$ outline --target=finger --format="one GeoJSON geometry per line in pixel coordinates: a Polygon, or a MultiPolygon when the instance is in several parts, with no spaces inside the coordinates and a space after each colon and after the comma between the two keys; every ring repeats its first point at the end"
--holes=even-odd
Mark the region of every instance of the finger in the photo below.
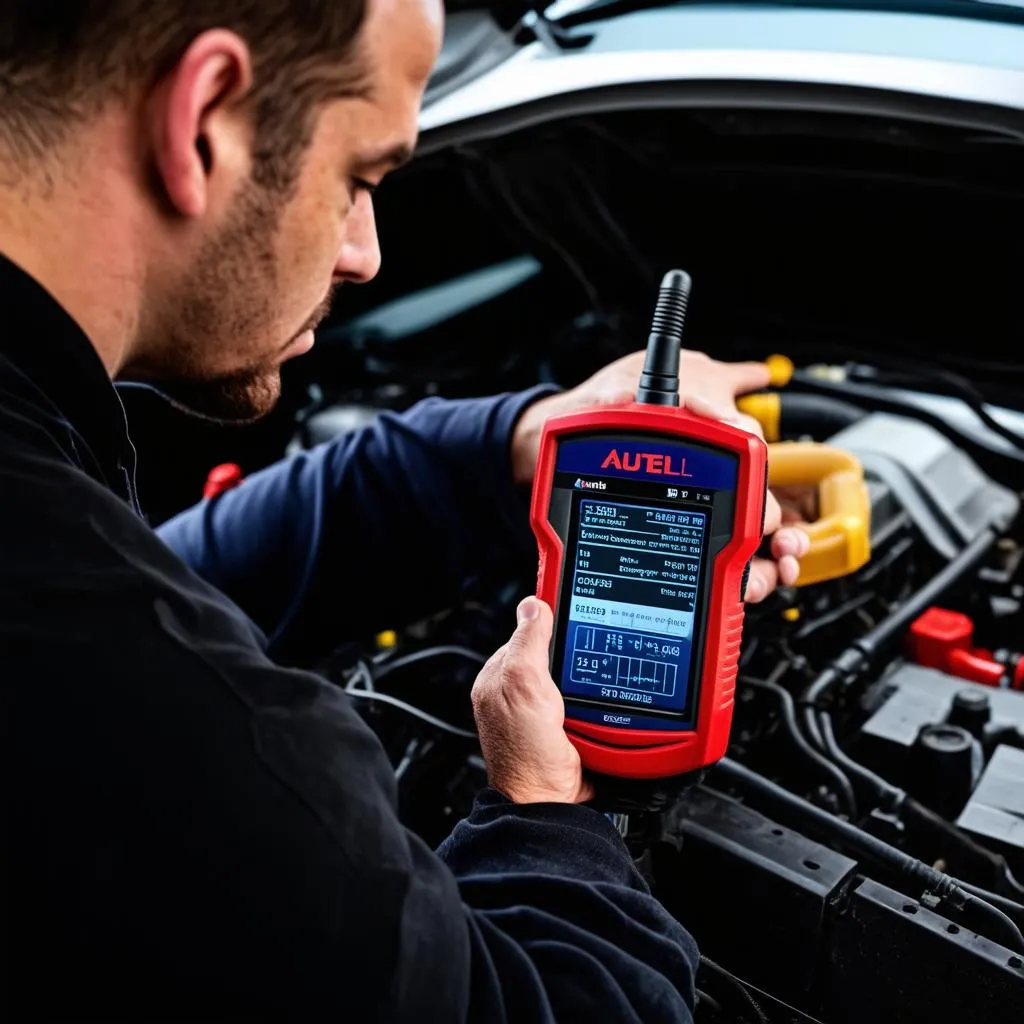
{"type": "Polygon", "coordinates": [[[814,522],[818,517],[818,496],[817,489],[812,486],[786,486],[773,488],[784,509],[784,517],[790,521],[798,519],[808,522],[814,522]]]}
{"type": "Polygon", "coordinates": [[[780,558],[777,563],[778,575],[779,583],[784,586],[792,586],[796,584],[800,574],[800,564],[797,558],[791,555],[787,555],[780,558]]]}
{"type": "Polygon", "coordinates": [[[722,364],[726,369],[728,378],[733,388],[733,396],[762,388],[768,387],[771,381],[771,373],[766,363],[755,361],[745,361],[747,362],[727,363],[722,364]]]}
{"type": "Polygon", "coordinates": [[[745,601],[752,604],[761,602],[774,590],[778,582],[778,567],[774,561],[767,559],[755,558],[752,563],[745,596],[745,601]]]}
{"type": "Polygon", "coordinates": [[[774,558],[778,560],[784,557],[791,556],[798,560],[806,555],[810,547],[810,538],[805,531],[797,527],[790,526],[779,528],[772,538],[771,551],[774,558]]]}
{"type": "Polygon", "coordinates": [[[690,395],[683,398],[683,404],[687,410],[700,417],[724,421],[728,421],[738,414],[736,409],[730,405],[701,396],[695,395],[690,395]]]}
{"type": "Polygon", "coordinates": [[[512,642],[518,637],[528,637],[534,642],[541,641],[546,645],[550,639],[553,622],[553,614],[547,603],[534,596],[527,596],[519,604],[516,611],[517,621],[517,627],[512,642]]]}
{"type": "Polygon", "coordinates": [[[688,411],[704,418],[714,419],[737,427],[764,439],[763,430],[760,423],[754,418],[737,410],[733,405],[716,399],[703,396],[692,395],[683,397],[682,404],[688,411]]]}

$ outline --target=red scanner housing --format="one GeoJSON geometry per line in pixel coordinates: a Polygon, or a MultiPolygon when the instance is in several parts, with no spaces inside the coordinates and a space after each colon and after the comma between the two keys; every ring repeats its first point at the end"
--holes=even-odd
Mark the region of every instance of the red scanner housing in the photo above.
{"type": "Polygon", "coordinates": [[[749,565],[762,539],[767,480],[767,449],[761,438],[739,428],[673,407],[633,403],[596,407],[550,420],[542,433],[531,507],[531,524],[538,542],[539,556],[537,595],[557,612],[565,564],[564,543],[549,519],[559,446],[581,435],[628,433],[681,444],[694,443],[735,456],[737,467],[733,520],[729,540],[704,569],[707,601],[703,624],[703,655],[692,667],[690,685],[698,687],[692,728],[687,731],[617,727],[574,718],[569,705],[564,726],[586,769],[609,776],[638,779],[666,778],[698,770],[718,761],[726,752],[731,726],[744,612],[743,596],[749,565]]]}

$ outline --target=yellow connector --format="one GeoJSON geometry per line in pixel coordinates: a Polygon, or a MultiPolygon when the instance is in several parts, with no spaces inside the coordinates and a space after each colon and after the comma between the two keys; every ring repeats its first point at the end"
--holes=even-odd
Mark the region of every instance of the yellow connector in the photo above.
{"type": "Polygon", "coordinates": [[[782,618],[786,621],[792,623],[799,621],[801,617],[801,613],[799,607],[792,606],[785,609],[782,613],[782,618]]]}
{"type": "Polygon", "coordinates": [[[796,586],[803,586],[846,575],[862,567],[870,558],[870,502],[861,464],[853,454],[825,445],[812,442],[785,442],[768,445],[768,482],[770,488],[813,487],[817,489],[818,519],[804,527],[811,540],[810,551],[800,560],[801,570],[796,586]]]}
{"type": "Polygon", "coordinates": [[[774,354],[766,358],[765,363],[769,370],[770,376],[770,387],[781,388],[787,386],[792,379],[795,367],[793,363],[788,357],[778,354],[774,354]]]}
{"type": "Polygon", "coordinates": [[[761,427],[766,441],[770,443],[780,440],[781,434],[781,402],[780,397],[777,393],[763,392],[747,395],[737,400],[737,406],[740,411],[756,419],[761,427]]]}
{"type": "Polygon", "coordinates": [[[396,632],[392,630],[387,630],[378,633],[375,639],[378,650],[390,650],[397,646],[398,641],[398,637],[396,632]]]}

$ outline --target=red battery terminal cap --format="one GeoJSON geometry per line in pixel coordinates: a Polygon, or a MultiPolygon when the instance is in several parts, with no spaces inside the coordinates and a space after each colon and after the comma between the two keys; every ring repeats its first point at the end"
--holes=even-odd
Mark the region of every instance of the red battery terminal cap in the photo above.
{"type": "Polygon", "coordinates": [[[973,647],[974,623],[966,614],[936,607],[927,610],[912,623],[909,632],[910,657],[918,664],[984,685],[1000,686],[1006,674],[1006,667],[995,659],[991,651],[973,647]]]}
{"type": "Polygon", "coordinates": [[[232,463],[225,463],[214,467],[209,472],[203,490],[203,497],[209,499],[219,495],[238,486],[243,480],[243,472],[239,465],[232,463]]]}

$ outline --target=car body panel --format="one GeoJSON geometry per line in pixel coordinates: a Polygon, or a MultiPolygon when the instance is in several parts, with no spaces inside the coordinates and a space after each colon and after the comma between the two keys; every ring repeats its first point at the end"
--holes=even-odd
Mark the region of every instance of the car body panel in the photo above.
{"type": "Polygon", "coordinates": [[[636,12],[584,27],[593,40],[587,47],[563,51],[539,41],[528,44],[468,84],[425,105],[420,128],[426,132],[556,97],[600,88],[656,83],[706,84],[727,83],[810,85],[896,93],[1000,107],[1013,112],[1024,111],[1024,25],[910,14],[713,5],[685,6],[636,12]]]}

